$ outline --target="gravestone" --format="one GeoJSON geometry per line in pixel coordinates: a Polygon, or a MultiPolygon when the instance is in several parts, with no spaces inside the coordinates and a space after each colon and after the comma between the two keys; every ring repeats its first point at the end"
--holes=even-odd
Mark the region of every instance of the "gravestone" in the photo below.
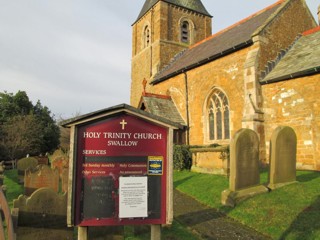
{"type": "Polygon", "coordinates": [[[258,194],[263,193],[268,191],[266,187],[260,185],[259,156],[259,139],[257,133],[252,130],[248,129],[242,129],[237,131],[232,140],[230,146],[230,166],[229,189],[222,192],[222,204],[231,206],[235,206],[236,203],[249,197],[258,194]]]}
{"type": "Polygon", "coordinates": [[[20,159],[17,163],[18,177],[20,185],[21,184],[23,184],[24,180],[25,171],[29,168],[35,168],[38,164],[38,160],[36,158],[32,157],[28,157],[20,159]]]}
{"type": "Polygon", "coordinates": [[[38,166],[34,168],[30,168],[25,171],[24,186],[25,191],[25,195],[29,196],[36,190],[43,187],[47,187],[52,189],[56,192],[60,191],[59,190],[59,173],[57,169],[51,169],[49,166],[45,165],[38,165],[38,166]]]}
{"type": "Polygon", "coordinates": [[[59,171],[60,177],[62,177],[63,169],[68,168],[69,161],[67,156],[65,155],[63,156],[59,156],[52,160],[51,164],[51,168],[56,169],[59,171]]]}
{"type": "Polygon", "coordinates": [[[270,162],[269,183],[268,187],[271,189],[275,189],[282,186],[296,182],[296,161],[297,143],[297,139],[296,135],[294,131],[291,127],[285,126],[281,126],[276,128],[272,135],[270,143],[270,162]]]}
{"type": "Polygon", "coordinates": [[[60,195],[51,189],[49,188],[41,188],[36,191],[29,197],[22,195],[17,199],[12,202],[15,209],[18,209],[18,220],[17,239],[22,240],[62,240],[73,240],[73,228],[67,228],[66,218],[67,210],[67,198],[66,194],[60,195]]]}
{"type": "Polygon", "coordinates": [[[35,158],[38,160],[38,164],[41,165],[39,164],[44,165],[49,165],[49,160],[47,156],[39,156],[35,158]]]}

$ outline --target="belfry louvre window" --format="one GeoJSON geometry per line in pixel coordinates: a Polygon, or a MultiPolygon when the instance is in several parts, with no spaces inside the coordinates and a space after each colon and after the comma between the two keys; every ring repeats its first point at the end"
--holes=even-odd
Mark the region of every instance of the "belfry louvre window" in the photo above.
{"type": "Polygon", "coordinates": [[[208,120],[209,136],[209,140],[216,140],[229,139],[230,137],[229,117],[230,113],[228,100],[224,93],[217,89],[214,89],[214,90],[208,101],[208,120]]]}
{"type": "Polygon", "coordinates": [[[144,41],[144,47],[148,47],[150,44],[150,38],[151,40],[150,34],[150,30],[149,26],[146,26],[144,29],[144,37],[143,35],[144,41]]]}
{"type": "Polygon", "coordinates": [[[185,22],[182,22],[181,29],[181,42],[188,43],[190,42],[190,36],[189,23],[187,21],[183,21],[185,22]]]}

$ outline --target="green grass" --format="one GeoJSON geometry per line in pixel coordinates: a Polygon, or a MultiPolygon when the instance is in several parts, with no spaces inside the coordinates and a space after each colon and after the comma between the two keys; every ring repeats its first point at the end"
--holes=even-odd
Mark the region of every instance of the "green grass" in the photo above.
{"type": "MultiPolygon", "coordinates": [[[[7,187],[6,197],[10,208],[14,207],[13,206],[13,200],[18,198],[24,191],[23,185],[19,185],[18,176],[17,170],[6,170],[5,173],[4,183],[7,187]]],[[[162,232],[162,238],[170,240],[178,240],[182,239],[187,240],[198,240],[199,238],[191,233],[189,230],[184,227],[179,223],[174,220],[172,226],[163,227],[162,232]]],[[[133,229],[133,227],[129,226],[125,228],[125,240],[150,240],[150,231],[148,230],[143,233],[139,234],[139,236],[135,236],[133,229]]]]}
{"type": "MultiPolygon", "coordinates": [[[[320,240],[320,172],[297,171],[297,183],[249,199],[238,204],[235,208],[225,207],[221,205],[221,192],[228,188],[228,181],[227,177],[214,175],[194,173],[187,171],[174,171],[174,187],[179,190],[193,197],[199,201],[211,207],[221,211],[240,222],[255,229],[260,232],[265,234],[276,240],[280,239],[297,240],[320,240]]],[[[23,193],[23,187],[18,184],[17,170],[7,170],[5,174],[4,184],[8,186],[6,195],[11,208],[13,199],[17,199],[19,195],[23,193]]],[[[174,240],[176,239],[193,240],[199,239],[178,222],[174,221],[171,227],[164,227],[162,233],[163,239],[167,239],[174,240]]],[[[126,240],[145,240],[150,239],[150,231],[135,237],[132,228],[128,227],[126,230],[126,240]]],[[[261,182],[266,184],[268,177],[267,172],[261,173],[261,182]]]]}
{"type": "MultiPolygon", "coordinates": [[[[235,208],[223,207],[220,202],[221,191],[229,187],[227,177],[187,172],[174,172],[174,184],[177,189],[190,195],[205,204],[224,212],[229,216],[250,227],[275,239],[315,240],[320,238],[320,172],[297,171],[297,183],[275,190],[269,193],[260,195],[249,199],[238,204],[235,208]]],[[[266,172],[261,174],[261,182],[266,183],[268,178],[266,172]]]]}
{"type": "Polygon", "coordinates": [[[4,175],[5,175],[4,181],[4,185],[6,185],[7,186],[6,197],[10,208],[14,207],[13,206],[13,200],[18,198],[20,194],[23,194],[24,190],[23,185],[20,185],[19,183],[17,170],[6,170],[4,175]]]}
{"type": "Polygon", "coordinates": [[[221,207],[221,192],[228,188],[228,181],[227,177],[223,176],[216,175],[206,174],[193,173],[188,171],[174,171],[174,188],[186,193],[189,195],[194,197],[201,202],[213,208],[217,208],[221,207]]]}

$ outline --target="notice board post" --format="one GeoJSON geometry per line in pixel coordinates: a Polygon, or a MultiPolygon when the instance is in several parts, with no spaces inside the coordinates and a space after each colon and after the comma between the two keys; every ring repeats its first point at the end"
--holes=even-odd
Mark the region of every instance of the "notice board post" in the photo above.
{"type": "Polygon", "coordinates": [[[80,228],[78,239],[87,239],[87,228],[101,226],[140,225],[152,225],[153,236],[160,236],[161,225],[171,224],[173,217],[173,129],[183,128],[181,125],[137,109],[125,104],[115,106],[65,121],[62,126],[71,127],[71,146],[69,164],[68,205],[68,217],[67,221],[69,226],[76,226],[80,228]]]}

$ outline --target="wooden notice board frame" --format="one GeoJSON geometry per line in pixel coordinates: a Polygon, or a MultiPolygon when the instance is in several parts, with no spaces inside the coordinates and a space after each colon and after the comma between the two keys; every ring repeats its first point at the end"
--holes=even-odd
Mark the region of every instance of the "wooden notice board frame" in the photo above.
{"type": "Polygon", "coordinates": [[[148,224],[152,225],[171,224],[173,217],[173,130],[182,129],[182,125],[170,121],[153,115],[125,104],[122,104],[65,121],[62,126],[70,128],[70,139],[71,145],[69,163],[69,168],[67,226],[78,226],[82,227],[95,226],[130,225],[139,225],[148,224]],[[123,182],[127,182],[121,195],[124,200],[119,203],[119,178],[131,178],[123,182]],[[132,216],[125,218],[119,218],[119,208],[133,210],[131,215],[123,212],[123,216],[132,216]],[[142,200],[146,198],[145,188],[147,188],[148,201],[142,200]]]}

